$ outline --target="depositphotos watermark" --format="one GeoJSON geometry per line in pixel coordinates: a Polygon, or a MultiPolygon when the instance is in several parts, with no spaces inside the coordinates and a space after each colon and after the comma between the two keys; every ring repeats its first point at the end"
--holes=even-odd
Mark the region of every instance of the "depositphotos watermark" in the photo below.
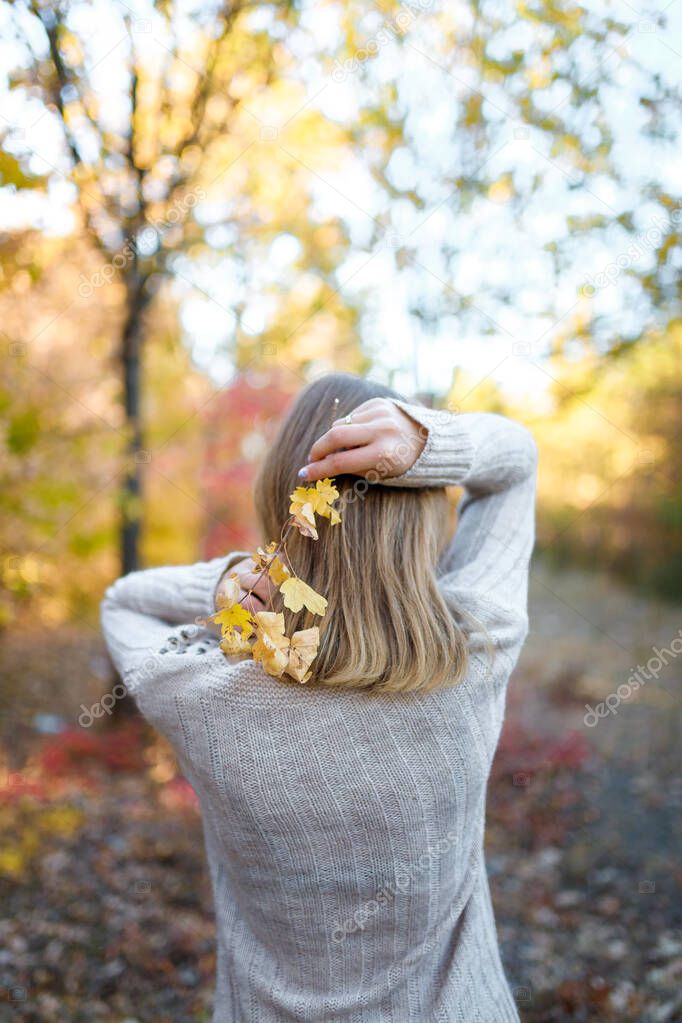
{"type": "Polygon", "coordinates": [[[426,870],[441,856],[454,845],[456,837],[454,832],[450,831],[433,846],[429,846],[425,852],[420,855],[416,863],[411,866],[397,866],[394,881],[383,884],[373,897],[362,904],[348,920],[336,925],[330,939],[337,944],[342,944],[348,934],[364,929],[368,921],[382,908],[391,904],[394,900],[397,894],[403,894],[408,891],[416,876],[426,870]]]}
{"type": "Polygon", "coordinates": [[[78,718],[78,724],[83,728],[89,728],[94,721],[106,715],[110,716],[116,703],[135,689],[141,680],[150,678],[157,674],[162,663],[162,654],[181,649],[183,640],[190,640],[196,637],[200,630],[199,624],[190,624],[181,628],[179,636],[173,635],[169,636],[166,642],[167,646],[156,654],[147,657],[140,666],[132,670],[128,676],[128,681],[133,683],[133,689],[125,682],[116,683],[110,692],[106,693],[94,704],[89,708],[81,704],[81,713],[78,718]]]}
{"type": "Polygon", "coordinates": [[[77,291],[81,298],[89,298],[95,290],[107,284],[133,260],[138,249],[153,245],[165,231],[181,221],[189,209],[193,208],[197,202],[205,198],[207,194],[200,188],[178,199],[168,211],[164,219],[147,221],[136,239],[128,238],[112,259],[89,277],[81,273],[77,291]]]}
{"type": "Polygon", "coordinates": [[[117,701],[124,698],[129,692],[127,685],[121,682],[113,686],[111,692],[104,693],[99,701],[88,708],[83,704],[80,705],[82,711],[78,718],[78,724],[83,728],[87,728],[91,726],[95,720],[106,714],[110,716],[117,701]]]}
{"type": "Polygon", "coordinates": [[[428,410],[431,414],[429,427],[419,424],[417,437],[412,437],[407,440],[401,439],[378,459],[375,469],[369,470],[364,476],[357,479],[352,487],[342,493],[338,507],[341,512],[345,505],[354,503],[358,499],[363,500],[369,489],[376,484],[400,474],[395,471],[409,458],[416,459],[422,454],[428,442],[430,429],[447,424],[453,417],[461,412],[461,408],[451,401],[443,408],[428,410]]]}
{"type": "Polygon", "coordinates": [[[599,720],[606,717],[610,714],[617,714],[620,703],[628,699],[647,682],[657,678],[664,667],[682,653],[682,627],[671,641],[668,647],[659,648],[653,647],[653,656],[646,662],[646,666],[640,665],[630,674],[627,682],[620,685],[601,702],[594,707],[585,703],[586,711],[583,720],[586,727],[595,727],[599,720]]]}
{"type": "Polygon", "coordinates": [[[346,58],[343,62],[336,60],[332,72],[332,80],[338,83],[344,82],[348,77],[357,71],[361,64],[370,58],[376,56],[381,48],[387,44],[393,37],[404,34],[416,19],[420,13],[432,6],[433,0],[403,0],[397,12],[390,20],[386,20],[375,34],[365,43],[364,47],[358,48],[351,57],[346,58]]]}
{"type": "MultiPolygon", "coordinates": [[[[652,219],[651,224],[647,230],[637,235],[626,249],[621,253],[601,271],[593,275],[586,275],[580,292],[588,297],[605,288],[615,283],[621,275],[637,263],[645,256],[655,250],[664,237],[664,231],[669,225],[669,221],[659,215],[652,219]]],[[[682,222],[682,209],[674,209],[670,215],[670,221],[677,226],[682,222]]]]}

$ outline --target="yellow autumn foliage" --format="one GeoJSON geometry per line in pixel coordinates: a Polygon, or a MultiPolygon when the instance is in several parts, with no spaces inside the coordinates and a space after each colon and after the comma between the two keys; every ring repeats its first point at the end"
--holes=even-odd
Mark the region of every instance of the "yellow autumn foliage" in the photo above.
{"type": "Polygon", "coordinates": [[[285,607],[297,613],[304,605],[311,613],[323,616],[326,612],[327,600],[301,579],[297,577],[291,577],[282,584],[280,589],[285,607]]]}
{"type": "MultiPolygon", "coordinates": [[[[296,631],[291,638],[287,637],[283,612],[263,611],[252,615],[238,599],[243,591],[239,573],[232,573],[222,587],[217,601],[219,609],[210,617],[221,629],[220,649],[226,655],[250,654],[268,674],[279,677],[286,673],[303,684],[311,677],[310,667],[317,654],[319,643],[319,627],[296,631]]],[[[318,539],[315,514],[328,518],[333,526],[341,522],[341,515],[331,506],[340,496],[332,478],[324,478],[311,487],[297,487],[290,496],[290,518],[283,529],[280,541],[271,541],[264,547],[259,546],[253,556],[254,570],[260,577],[266,572],[280,592],[284,607],[296,613],[304,607],[313,614],[321,616],[326,614],[328,600],[296,575],[281,555],[287,558],[285,542],[288,529],[296,528],[305,536],[318,539]]]]}
{"type": "Polygon", "coordinates": [[[303,630],[296,631],[291,638],[287,668],[286,673],[299,682],[304,683],[310,678],[309,668],[317,654],[319,643],[319,628],[316,626],[303,630]]]}

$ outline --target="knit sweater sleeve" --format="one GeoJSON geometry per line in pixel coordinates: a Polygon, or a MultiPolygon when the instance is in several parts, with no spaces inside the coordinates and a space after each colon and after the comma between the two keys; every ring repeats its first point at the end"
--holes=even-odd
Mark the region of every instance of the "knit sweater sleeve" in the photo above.
{"type": "Polygon", "coordinates": [[[238,561],[247,556],[246,552],[233,552],[228,555],[192,565],[159,567],[131,573],[118,579],[106,591],[100,607],[102,631],[112,660],[121,678],[130,684],[131,691],[135,690],[134,679],[147,663],[153,674],[155,656],[175,625],[193,625],[197,619],[212,614],[215,609],[215,593],[217,585],[225,571],[238,561]]]}
{"type": "Polygon", "coordinates": [[[413,466],[400,476],[382,480],[383,485],[410,487],[461,486],[465,492],[459,508],[457,529],[441,558],[439,566],[439,585],[446,600],[454,609],[465,607],[484,620],[496,646],[517,645],[527,632],[527,604],[528,570],[534,542],[535,488],[537,448],[530,432],[520,424],[500,415],[485,413],[454,414],[396,400],[396,404],[421,426],[426,435],[425,446],[413,466]]]}

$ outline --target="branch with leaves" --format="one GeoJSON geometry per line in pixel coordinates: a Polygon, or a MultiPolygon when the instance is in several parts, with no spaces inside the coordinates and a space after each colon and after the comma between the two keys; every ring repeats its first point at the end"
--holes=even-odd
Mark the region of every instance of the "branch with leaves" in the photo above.
{"type": "Polygon", "coordinates": [[[341,514],[332,506],[340,495],[331,478],[317,481],[314,487],[297,487],[290,496],[290,516],[284,524],[278,541],[272,540],[265,548],[259,547],[253,557],[259,577],[242,601],[238,600],[241,589],[240,577],[236,572],[231,575],[218,598],[218,610],[211,618],[221,629],[220,648],[226,656],[247,655],[260,662],[267,673],[280,678],[285,674],[301,683],[307,682],[311,676],[310,668],[319,648],[319,627],[315,626],[286,635],[283,612],[263,611],[254,614],[244,606],[259,580],[266,575],[271,583],[278,588],[284,607],[296,613],[304,607],[315,616],[324,617],[327,609],[327,599],[296,575],[289,559],[286,542],[292,529],[297,529],[303,537],[318,540],[316,515],[329,520],[332,526],[341,523],[341,514]]]}

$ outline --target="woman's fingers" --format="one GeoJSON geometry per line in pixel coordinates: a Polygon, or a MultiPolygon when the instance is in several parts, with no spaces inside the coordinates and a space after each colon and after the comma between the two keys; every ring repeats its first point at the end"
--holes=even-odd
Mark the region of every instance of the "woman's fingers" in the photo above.
{"type": "Polygon", "coordinates": [[[298,472],[302,480],[314,481],[330,476],[349,474],[369,477],[370,472],[375,473],[377,480],[399,476],[412,466],[423,450],[426,442],[425,432],[418,422],[388,399],[376,398],[364,403],[354,410],[350,423],[344,418],[337,420],[329,430],[312,445],[306,465],[298,472]]]}
{"type": "Polygon", "coordinates": [[[337,451],[359,447],[366,445],[373,439],[374,433],[370,425],[352,423],[348,425],[334,425],[313,444],[308,457],[309,462],[315,462],[337,451]]]}
{"type": "Polygon", "coordinates": [[[250,558],[246,558],[234,565],[232,570],[233,574],[238,574],[241,588],[239,602],[252,613],[266,609],[270,595],[270,586],[266,575],[255,571],[255,562],[250,558]],[[249,591],[253,591],[248,597],[249,591]]]}
{"type": "Polygon", "coordinates": [[[314,481],[330,476],[347,474],[367,476],[374,471],[378,480],[401,475],[416,461],[425,446],[426,438],[420,424],[388,399],[376,398],[361,404],[353,411],[350,424],[346,416],[336,421],[328,431],[314,443],[309,453],[308,462],[299,472],[301,480],[314,481]]]}
{"type": "MultiPolygon", "coordinates": [[[[350,413],[352,422],[361,422],[373,418],[381,407],[381,399],[372,398],[358,405],[350,413]]],[[[340,425],[348,422],[348,416],[342,416],[334,421],[333,425],[340,425]]]]}
{"type": "Polygon", "coordinates": [[[247,596],[247,590],[242,590],[240,594],[240,604],[253,614],[266,609],[266,605],[262,599],[254,592],[247,596]]]}
{"type": "Polygon", "coordinates": [[[269,588],[266,576],[264,575],[259,579],[258,575],[251,573],[243,573],[239,575],[242,589],[240,595],[240,603],[253,614],[265,610],[267,602],[269,598],[269,588]]]}
{"type": "Polygon", "coordinates": [[[314,481],[328,477],[347,474],[354,475],[362,475],[375,468],[380,454],[378,446],[374,444],[369,444],[344,451],[334,452],[318,460],[310,462],[300,471],[301,478],[306,481],[314,481]]]}
{"type": "MultiPolygon", "coordinates": [[[[249,611],[253,614],[268,609],[271,593],[271,588],[267,573],[256,572],[256,566],[252,558],[245,558],[233,566],[229,574],[238,576],[240,585],[239,602],[249,611]]],[[[219,585],[218,596],[220,596],[222,591],[219,585]]]]}
{"type": "Polygon", "coordinates": [[[267,598],[269,591],[269,585],[267,579],[267,573],[258,573],[249,571],[239,573],[241,587],[247,591],[253,589],[263,599],[267,598]]]}

